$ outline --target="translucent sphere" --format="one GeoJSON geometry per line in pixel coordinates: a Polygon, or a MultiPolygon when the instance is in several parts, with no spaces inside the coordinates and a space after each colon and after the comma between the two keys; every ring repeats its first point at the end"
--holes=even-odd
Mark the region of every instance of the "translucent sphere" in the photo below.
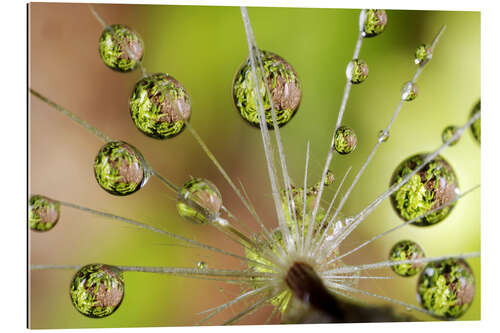
{"type": "Polygon", "coordinates": [[[149,169],[142,155],[136,148],[129,144],[121,141],[113,141],[105,144],[99,151],[95,159],[94,166],[94,173],[97,181],[101,188],[114,195],[128,195],[134,193],[147,183],[150,175],[149,169]]]}
{"type": "MultiPolygon", "coordinates": [[[[481,144],[481,117],[480,117],[472,123],[470,127],[472,132],[473,136],[478,143],[481,144]]],[[[481,111],[481,101],[479,100],[472,109],[470,117],[473,117],[476,113],[481,111]]]]}
{"type": "Polygon", "coordinates": [[[401,91],[401,99],[405,101],[411,101],[415,99],[418,95],[418,87],[416,83],[408,82],[407,82],[403,84],[401,91]]]}
{"type": "Polygon", "coordinates": [[[34,231],[47,231],[52,229],[57,223],[59,219],[60,215],[60,203],[56,201],[46,197],[39,195],[31,195],[29,202],[29,207],[28,220],[30,229],[34,231]]]}
{"type": "Polygon", "coordinates": [[[327,170],[327,172],[325,176],[324,185],[327,186],[328,186],[333,184],[335,180],[335,176],[333,172],[331,170],[327,170]]]}
{"type": "MultiPolygon", "coordinates": [[[[458,127],[453,125],[450,125],[444,129],[441,136],[443,144],[444,143],[445,143],[453,137],[456,133],[458,129],[458,127]]],[[[456,139],[450,142],[449,146],[453,146],[459,141],[460,137],[457,137],[456,139]]]]}
{"type": "MultiPolygon", "coordinates": [[[[439,155],[413,176],[410,180],[391,195],[391,202],[393,207],[399,216],[406,221],[415,219],[430,211],[450,202],[458,195],[459,191],[458,181],[455,172],[447,161],[439,155]]],[[[403,161],[395,170],[392,177],[390,185],[400,183],[406,175],[410,174],[414,170],[425,161],[426,154],[416,154],[403,161]]],[[[456,202],[449,205],[415,221],[412,225],[422,226],[426,226],[435,224],[445,219],[455,206],[456,202]]]]}
{"type": "MultiPolygon", "coordinates": [[[[410,240],[402,240],[397,243],[391,248],[389,258],[392,261],[400,261],[425,258],[424,252],[420,245],[410,240]]],[[[408,277],[413,276],[420,272],[425,264],[420,263],[412,264],[407,263],[405,264],[400,264],[391,266],[392,270],[397,274],[404,277],[408,277]]]]}
{"type": "Polygon", "coordinates": [[[473,300],[475,293],[475,280],[474,275],[470,267],[464,260],[458,259],[447,259],[443,261],[428,263],[420,275],[417,286],[417,298],[423,308],[433,313],[434,316],[444,319],[456,319],[463,315],[469,308],[473,300]]]}
{"type": "Polygon", "coordinates": [[[360,17],[360,28],[363,34],[363,37],[372,37],[376,36],[380,34],[385,30],[387,23],[387,15],[385,10],[373,9],[369,9],[365,11],[365,15],[360,17]]]}
{"type": "Polygon", "coordinates": [[[110,315],[116,311],[122,302],[124,294],[124,285],[122,272],[118,268],[102,264],[91,264],[81,268],[74,276],[70,288],[70,295],[72,303],[77,310],[84,315],[93,318],[102,318],[110,315]]]}
{"type": "Polygon", "coordinates": [[[182,85],[174,78],[168,74],[156,73],[142,79],[137,83],[129,100],[129,107],[132,119],[135,125],[140,131],[149,136],[158,139],[164,139],[173,137],[182,132],[185,126],[185,122],[189,120],[191,113],[191,108],[190,97],[182,85]]]}
{"type": "Polygon", "coordinates": [[[415,64],[419,65],[423,65],[429,61],[432,57],[432,51],[430,47],[428,45],[422,44],[417,49],[415,53],[415,64]]]}
{"type": "Polygon", "coordinates": [[[200,224],[208,223],[214,220],[219,216],[223,203],[221,195],[216,186],[207,180],[199,178],[192,178],[183,185],[178,194],[178,199],[177,208],[179,215],[193,222],[200,224]]]}
{"type": "Polygon", "coordinates": [[[389,132],[383,131],[385,130],[380,130],[377,137],[379,142],[381,143],[383,142],[387,142],[389,138],[390,135],[389,132]]]}
{"type": "Polygon", "coordinates": [[[207,263],[203,261],[199,261],[197,264],[197,268],[200,269],[207,269],[208,267],[207,263]]]}
{"type": "Polygon", "coordinates": [[[368,76],[369,70],[367,63],[364,60],[360,59],[354,59],[348,63],[346,70],[346,76],[349,81],[354,84],[358,84],[366,80],[368,76]]]}
{"type": "Polygon", "coordinates": [[[122,72],[128,72],[134,70],[142,59],[144,51],[143,41],[137,33],[125,25],[115,24],[107,27],[102,33],[99,42],[99,53],[105,65],[114,70],[122,72]]]}
{"type": "Polygon", "coordinates": [[[350,128],[345,126],[341,126],[335,131],[334,140],[334,147],[337,152],[341,154],[348,154],[355,150],[357,143],[357,138],[355,132],[350,128]]]}
{"type": "MultiPolygon", "coordinates": [[[[292,66],[285,60],[276,54],[266,51],[260,51],[264,71],[264,75],[272,100],[276,115],[277,125],[281,127],[289,122],[295,114],[300,104],[302,92],[300,80],[292,66]]],[[[233,98],[236,108],[243,119],[253,126],[260,127],[258,104],[258,95],[249,57],[238,71],[233,82],[233,98]]],[[[267,94],[264,82],[259,82],[258,87],[260,95],[263,99],[266,122],[269,129],[275,128],[273,125],[271,103],[267,94]]],[[[256,69],[260,74],[260,68],[256,69]]]]}

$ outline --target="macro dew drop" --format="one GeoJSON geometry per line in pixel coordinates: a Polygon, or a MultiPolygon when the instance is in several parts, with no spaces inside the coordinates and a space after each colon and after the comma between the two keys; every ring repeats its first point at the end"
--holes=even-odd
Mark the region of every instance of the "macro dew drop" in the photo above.
{"type": "Polygon", "coordinates": [[[212,222],[219,217],[223,203],[221,195],[216,186],[208,180],[199,178],[192,178],[185,183],[179,191],[178,195],[177,210],[179,215],[197,224],[204,224],[212,222]]]}
{"type": "Polygon", "coordinates": [[[377,137],[379,143],[387,142],[388,140],[390,135],[389,132],[388,132],[384,130],[380,130],[377,137]]]}
{"type": "Polygon", "coordinates": [[[83,267],[75,273],[70,288],[70,297],[73,305],[79,312],[88,317],[95,318],[101,318],[109,316],[116,311],[122,302],[124,295],[124,284],[122,272],[117,267],[100,264],[91,264],[83,267]]]}
{"type": "Polygon", "coordinates": [[[436,317],[442,319],[456,319],[462,316],[468,309],[472,303],[475,293],[475,278],[472,270],[465,260],[459,259],[446,259],[441,261],[428,263],[420,275],[417,284],[417,299],[424,309],[428,310],[436,317]]]}
{"type": "Polygon", "coordinates": [[[136,148],[129,144],[121,141],[109,141],[99,151],[94,162],[94,174],[99,185],[110,194],[122,196],[131,194],[137,191],[146,184],[151,174],[149,167],[141,153],[136,148]]]}
{"type": "Polygon", "coordinates": [[[101,58],[106,66],[116,71],[123,72],[129,72],[135,69],[142,59],[144,51],[144,45],[140,36],[135,31],[124,25],[118,24],[114,24],[107,27],[102,33],[99,40],[99,53],[101,58]]]}
{"type": "Polygon", "coordinates": [[[401,90],[401,99],[405,101],[411,101],[415,99],[418,95],[419,89],[418,90],[418,85],[409,81],[409,82],[404,83],[401,90]]]}
{"type": "MultiPolygon", "coordinates": [[[[453,201],[459,193],[458,179],[452,167],[445,159],[438,155],[419,171],[410,178],[408,182],[391,195],[391,202],[393,207],[397,213],[403,220],[408,221],[415,219],[439,207],[447,204],[453,201]]],[[[427,154],[416,154],[406,159],[397,166],[393,174],[390,185],[400,183],[403,179],[424,162],[427,154]]],[[[442,221],[450,214],[456,203],[455,202],[448,205],[416,220],[412,224],[418,226],[426,226],[433,225],[442,221]]]]}
{"type": "Polygon", "coordinates": [[[56,201],[41,195],[32,195],[29,200],[29,209],[28,216],[29,226],[31,230],[36,231],[47,231],[52,229],[57,223],[59,219],[60,215],[60,204],[56,201]]]}
{"type": "Polygon", "coordinates": [[[345,126],[341,126],[335,131],[334,138],[334,148],[338,153],[343,155],[348,154],[354,151],[357,145],[357,137],[353,129],[345,126]]]}
{"type": "Polygon", "coordinates": [[[375,9],[369,9],[364,12],[364,15],[360,15],[360,30],[365,38],[369,37],[373,37],[378,35],[382,33],[385,29],[387,24],[387,15],[385,10],[375,9]]]}
{"type": "MultiPolygon", "coordinates": [[[[415,242],[410,240],[403,240],[398,242],[392,247],[390,251],[389,258],[392,261],[400,261],[418,259],[424,258],[425,256],[424,252],[421,246],[415,242]]],[[[425,264],[417,263],[412,264],[408,263],[404,263],[391,266],[392,270],[397,274],[403,277],[408,277],[413,276],[419,273],[425,264]]]]}
{"type": "Polygon", "coordinates": [[[191,106],[190,97],[180,82],[168,74],[160,73],[156,73],[143,78],[136,84],[129,100],[129,107],[131,116],[135,125],[142,133],[153,138],[160,139],[164,139],[171,138],[181,133],[190,117],[191,113],[191,106]]]}
{"type": "Polygon", "coordinates": [[[364,60],[360,59],[354,59],[349,62],[346,69],[346,76],[349,81],[354,84],[358,84],[361,83],[366,80],[368,76],[369,70],[367,63],[364,60]]]}
{"type": "Polygon", "coordinates": [[[432,59],[432,50],[429,45],[421,44],[416,50],[415,54],[415,58],[414,60],[416,65],[423,65],[427,63],[428,61],[432,59]]]}
{"type": "MultiPolygon", "coordinates": [[[[451,126],[447,126],[443,131],[441,136],[443,144],[444,143],[445,143],[453,137],[456,133],[458,129],[458,127],[453,125],[449,125],[451,126]]],[[[460,136],[459,136],[448,144],[450,145],[448,146],[453,146],[457,144],[460,138],[460,136]]]]}
{"type": "Polygon", "coordinates": [[[199,261],[198,263],[197,261],[197,268],[200,269],[206,269],[208,268],[208,264],[207,263],[203,261],[199,261]]]}
{"type": "MultiPolygon", "coordinates": [[[[296,113],[300,104],[302,93],[301,83],[293,67],[283,58],[271,52],[261,50],[260,54],[264,71],[263,77],[266,82],[262,81],[256,84],[249,57],[237,72],[233,82],[233,99],[235,107],[242,118],[250,124],[256,127],[260,127],[259,115],[258,92],[262,98],[267,127],[273,130],[271,100],[276,114],[277,127],[281,127],[288,123],[296,113]],[[270,97],[268,96],[265,82],[270,93],[270,97]]],[[[260,75],[261,70],[257,67],[257,71],[260,75]]]]}

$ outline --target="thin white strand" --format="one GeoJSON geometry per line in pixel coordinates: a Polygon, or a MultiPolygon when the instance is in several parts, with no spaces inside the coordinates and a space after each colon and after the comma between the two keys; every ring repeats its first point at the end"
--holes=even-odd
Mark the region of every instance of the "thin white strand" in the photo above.
{"type": "Polygon", "coordinates": [[[208,313],[210,314],[196,324],[197,326],[200,325],[222,311],[228,308],[232,305],[240,301],[253,295],[255,295],[265,290],[270,288],[270,286],[267,286],[252,290],[242,294],[230,301],[217,307],[206,310],[199,313],[200,314],[208,313]]]}
{"type": "MultiPolygon", "coordinates": [[[[322,175],[318,192],[318,200],[315,204],[312,214],[312,221],[316,221],[315,220],[319,206],[319,202],[321,199],[324,187],[324,182],[333,156],[334,148],[335,136],[335,132],[341,123],[347,102],[350,93],[351,83],[349,79],[347,79],[345,88],[340,108],[336,126],[335,130],[332,136],[332,140],[330,145],[322,175]]],[[[362,31],[360,29],[353,56],[353,59],[358,58],[361,49],[363,38],[362,31]]],[[[308,234],[306,244],[308,248],[312,237],[312,222],[309,226],[308,234]]],[[[366,13],[364,8],[360,13],[360,17],[366,13]]]]}
{"type": "Polygon", "coordinates": [[[440,146],[437,150],[427,155],[422,164],[417,167],[417,168],[407,175],[398,183],[393,185],[373,201],[358,214],[356,221],[351,224],[332,247],[335,248],[372,212],[385,200],[404,185],[417,173],[435,158],[438,156],[441,151],[448,147],[450,143],[460,137],[469,126],[480,117],[481,113],[479,110],[464,126],[461,126],[451,138],[440,146]]]}
{"type": "MultiPolygon", "coordinates": [[[[319,230],[324,227],[323,226],[325,221],[326,221],[336,199],[346,179],[352,168],[352,166],[351,165],[345,173],[340,183],[332,200],[331,201],[327,211],[324,217],[321,222],[319,230]]],[[[328,222],[328,223],[319,241],[311,253],[312,253],[313,257],[323,246],[323,243],[328,233],[328,231],[333,225],[334,221],[333,219],[328,222]]]]}
{"type": "MultiPolygon", "coordinates": [[[[278,219],[279,225],[283,233],[283,235],[286,244],[290,244],[290,231],[287,225],[281,203],[280,194],[278,186],[278,179],[272,149],[272,147],[266,121],[262,98],[258,85],[256,88],[261,134],[263,142],[266,159],[267,168],[272,190],[272,194],[278,219]]],[[[256,63],[259,56],[260,58],[259,50],[256,45],[247,11],[245,7],[241,7],[241,13],[245,29],[249,51],[252,74],[256,83],[260,82],[256,63]]]]}
{"type": "Polygon", "coordinates": [[[355,288],[332,282],[331,285],[332,287],[351,292],[362,294],[369,296],[378,298],[396,304],[406,307],[406,308],[415,310],[432,316],[433,315],[431,312],[416,306],[397,300],[389,297],[376,294],[355,288]]]}
{"type": "Polygon", "coordinates": [[[434,257],[428,258],[422,258],[406,260],[399,260],[395,261],[391,260],[370,264],[359,265],[355,266],[345,266],[337,268],[332,269],[324,272],[324,274],[329,274],[331,273],[336,274],[340,273],[343,274],[363,271],[364,270],[377,269],[386,267],[390,267],[398,265],[407,264],[419,264],[432,262],[436,262],[448,259],[462,259],[475,258],[480,256],[480,252],[472,252],[474,253],[461,254],[457,255],[445,256],[434,257]]]}
{"type": "Polygon", "coordinates": [[[475,190],[481,186],[477,185],[462,194],[457,196],[449,202],[429,211],[424,214],[409,221],[403,223],[386,231],[381,233],[362,243],[358,246],[351,250],[339,256],[334,258],[325,264],[328,265],[341,259],[357,251],[365,246],[382,237],[403,227],[413,223],[424,217],[453,204],[461,198],[475,190]]]}

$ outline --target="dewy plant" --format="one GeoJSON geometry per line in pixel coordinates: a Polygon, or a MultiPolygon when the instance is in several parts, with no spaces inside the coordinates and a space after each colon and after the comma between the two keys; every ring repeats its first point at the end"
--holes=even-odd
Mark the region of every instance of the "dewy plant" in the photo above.
{"type": "MultiPolygon", "coordinates": [[[[120,101],[135,129],[126,140],[111,136],[111,127],[85,120],[51,96],[51,91],[31,83],[31,125],[36,128],[35,114],[57,110],[102,141],[94,158],[87,163],[94,169],[89,178],[107,200],[125,200],[135,207],[155,201],[147,193],[153,178],[166,187],[157,191],[166,199],[154,209],[170,210],[182,218],[171,222],[150,222],[151,212],[145,212],[143,217],[126,217],[126,213],[93,207],[48,193],[32,193],[28,205],[31,242],[44,241],[46,255],[40,256],[31,249],[31,325],[36,327],[38,292],[50,280],[36,276],[69,273],[67,283],[60,283],[47,297],[66,295],[65,305],[75,308],[81,323],[73,326],[125,326],[138,325],[132,319],[118,316],[139,310],[139,294],[146,298],[147,287],[140,276],[160,275],[164,283],[180,278],[193,282],[194,290],[180,283],[177,298],[163,294],[172,304],[203,303],[205,307],[195,318],[178,324],[293,323],[398,321],[424,319],[446,320],[463,318],[478,297],[479,273],[471,267],[480,255],[478,246],[470,251],[468,246],[459,247],[458,252],[441,252],[423,242],[425,236],[450,221],[455,211],[477,193],[478,183],[462,185],[453,159],[441,156],[449,146],[471,140],[479,159],[481,111],[477,96],[457,114],[456,125],[445,124],[436,135],[435,145],[384,161],[392,176],[384,179],[372,198],[366,202],[357,189],[367,177],[381,150],[387,149],[402,133],[396,131],[398,117],[426,93],[425,83],[418,87],[422,72],[440,56],[439,45],[445,38],[445,26],[425,36],[408,56],[414,67],[396,89],[392,114],[362,116],[385,119],[369,136],[346,122],[353,119],[350,96],[356,95],[355,90],[373,80],[383,89],[382,73],[362,52],[362,47],[391,32],[391,11],[364,8],[350,27],[357,33],[352,57],[343,64],[332,64],[341,68],[343,90],[329,92],[339,95],[340,107],[317,111],[336,114],[329,126],[329,139],[324,162],[316,169],[309,139],[301,138],[306,151],[299,166],[290,155],[287,141],[301,135],[301,130],[294,126],[303,112],[312,118],[306,87],[316,76],[301,71],[285,53],[264,49],[246,8],[230,8],[232,14],[241,17],[246,48],[228,92],[234,110],[216,110],[211,114],[222,127],[226,118],[232,117],[250,125],[232,137],[251,136],[253,145],[259,140],[264,151],[261,170],[251,170],[258,181],[270,185],[256,197],[247,191],[248,184],[223,163],[214,148],[193,123],[200,108],[196,96],[176,73],[175,80],[166,67],[150,73],[148,35],[141,36],[125,22],[109,25],[94,8],[89,8],[102,26],[98,50],[103,63],[119,78],[139,72],[143,75],[131,87],[128,101],[120,101]],[[181,139],[187,136],[194,138],[215,171],[212,176],[192,174],[189,169],[182,170],[183,180],[172,178],[168,172],[182,163],[183,157],[171,158],[168,153],[153,157],[145,143],[182,145],[181,139]],[[94,220],[114,222],[106,225],[95,224],[95,241],[74,233],[74,249],[56,260],[47,253],[57,250],[58,239],[42,240],[65,225],[69,236],[72,221],[65,217],[71,210],[81,216],[90,230],[94,220]],[[190,266],[180,257],[176,264],[166,264],[135,256],[133,249],[151,245],[137,242],[147,232],[162,240],[158,247],[174,245],[182,255],[193,258],[190,266]],[[381,292],[386,280],[405,283],[418,301],[409,301],[381,292]],[[378,208],[390,203],[393,209],[391,224],[371,218],[378,208]],[[119,245],[114,243],[114,230],[124,227],[133,233],[119,245]],[[373,257],[366,249],[374,248],[377,243],[388,248],[383,256],[373,257]],[[379,225],[368,235],[357,232],[368,223],[379,225]],[[208,287],[224,297],[211,302],[208,287]],[[80,249],[89,255],[88,261],[75,260],[80,249]],[[362,155],[357,165],[351,161],[354,155],[362,155]],[[127,256],[107,254],[123,250],[127,256]],[[351,159],[344,172],[339,166],[351,159]],[[349,201],[361,202],[349,207],[349,201]]],[[[184,318],[191,310],[175,305],[165,316],[184,318]]],[[[206,91],[212,89],[211,77],[198,76],[206,91]]],[[[376,103],[377,96],[357,97],[361,103],[376,103]]],[[[428,115],[423,116],[421,135],[427,135],[428,115]]],[[[468,235],[457,230],[453,235],[459,243],[468,235]]],[[[81,191],[69,181],[63,180],[68,190],[81,191]]],[[[169,45],[169,56],[175,57],[175,45],[169,45]]],[[[215,45],[207,45],[205,51],[217,52],[215,45]]],[[[240,156],[231,156],[229,160],[237,164],[240,156]]],[[[155,310],[163,304],[151,304],[155,310]]],[[[149,325],[147,318],[140,326],[149,325]]],[[[433,102],[441,102],[438,94],[433,102]]]]}

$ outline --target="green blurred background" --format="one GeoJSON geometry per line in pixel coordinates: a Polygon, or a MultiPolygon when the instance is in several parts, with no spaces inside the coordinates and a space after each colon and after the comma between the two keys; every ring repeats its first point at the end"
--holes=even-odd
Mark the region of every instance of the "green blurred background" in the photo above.
{"type": "MultiPolygon", "coordinates": [[[[480,14],[476,12],[414,11],[388,10],[388,26],[382,35],[364,41],[360,56],[370,65],[369,78],[362,85],[353,86],[343,122],[357,131],[359,145],[351,156],[335,156],[331,166],[339,181],[349,166],[353,166],[352,177],[359,168],[375,142],[378,131],[385,127],[398,103],[402,83],[411,79],[416,69],[413,60],[414,49],[423,42],[429,43],[444,23],[447,27],[432,60],[418,81],[420,93],[416,100],[405,105],[391,132],[390,140],[382,145],[343,209],[343,215],[355,214],[387,188],[393,169],[405,158],[415,153],[429,151],[439,146],[442,128],[465,123],[473,105],[480,98],[480,14]]],[[[96,9],[109,24],[119,23],[129,25],[142,36],[146,47],[143,63],[149,72],[167,72],[180,81],[190,94],[192,102],[192,124],[233,179],[241,180],[258,212],[270,227],[276,225],[259,131],[245,124],[232,105],[231,87],[234,74],[246,57],[248,51],[239,7],[219,7],[149,5],[95,5],[96,9]]],[[[29,6],[29,46],[30,86],[72,111],[110,136],[134,144],[154,168],[179,186],[191,175],[208,178],[219,187],[226,204],[240,219],[253,223],[249,215],[188,131],[173,139],[158,141],[145,136],[135,129],[128,110],[128,97],[140,75],[139,71],[126,74],[113,72],[102,63],[98,54],[98,39],[103,29],[85,4],[60,4],[36,3],[29,6]]],[[[345,82],[345,67],[352,55],[357,35],[359,10],[279,8],[248,8],[258,45],[283,57],[293,65],[303,83],[303,96],[299,112],[282,131],[289,169],[296,184],[302,185],[307,141],[311,143],[310,183],[319,179],[335,122],[345,82]]],[[[211,229],[190,224],[178,217],[175,207],[175,194],[153,177],[141,191],[127,197],[113,197],[99,188],[93,176],[92,162],[102,143],[95,137],[37,99],[30,97],[29,191],[135,219],[238,253],[244,252],[211,229]]],[[[71,305],[68,290],[73,271],[35,271],[30,276],[30,324],[32,328],[110,327],[191,325],[201,318],[196,313],[229,300],[240,292],[238,287],[217,282],[141,273],[126,273],[125,298],[118,312],[105,319],[89,319],[79,314],[71,305]]],[[[202,259],[212,268],[243,268],[242,263],[190,247],[176,246],[173,240],[63,207],[60,222],[51,232],[30,234],[30,264],[84,264],[98,262],[119,265],[181,266],[193,267],[202,259]]],[[[480,251],[480,191],[476,191],[460,201],[450,216],[440,224],[427,228],[407,227],[381,239],[345,260],[349,263],[369,263],[385,260],[392,245],[402,238],[416,240],[430,257],[480,251]]],[[[480,148],[468,130],[459,143],[442,153],[455,169],[463,191],[480,183],[480,148]]],[[[374,235],[401,223],[387,200],[341,246],[345,251],[374,235]]],[[[364,289],[417,305],[415,277],[359,284],[364,289]]],[[[480,320],[480,259],[471,259],[470,263],[478,280],[474,303],[461,320],[480,320]]],[[[262,324],[271,310],[267,306],[240,323],[262,324]]],[[[233,315],[229,310],[216,317],[215,324],[233,315]]],[[[370,304],[382,303],[378,299],[362,298],[370,304]]],[[[422,314],[412,313],[420,319],[433,320],[422,314]]]]}

